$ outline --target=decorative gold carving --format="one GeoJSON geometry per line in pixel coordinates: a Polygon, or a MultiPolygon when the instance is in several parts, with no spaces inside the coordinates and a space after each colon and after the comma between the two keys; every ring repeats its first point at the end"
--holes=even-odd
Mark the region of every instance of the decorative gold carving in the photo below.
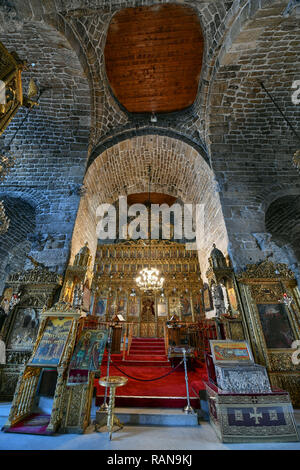
{"type": "Polygon", "coordinates": [[[233,320],[225,318],[222,318],[222,323],[224,324],[225,328],[226,339],[237,340],[241,340],[246,339],[242,320],[235,319],[233,320]]]}
{"type": "Polygon", "coordinates": [[[53,403],[51,416],[49,424],[46,431],[55,432],[58,427],[60,423],[62,411],[61,404],[62,406],[62,399],[66,385],[65,372],[65,368],[61,367],[62,368],[58,368],[58,376],[56,386],[53,403]]]}
{"type": "MultiPolygon", "coordinates": [[[[49,317],[54,316],[65,317],[73,319],[71,328],[61,357],[59,366],[57,367],[58,375],[50,422],[47,428],[48,432],[55,432],[61,423],[64,394],[66,387],[67,371],[69,363],[75,344],[80,315],[77,311],[72,310],[72,307],[64,302],[58,302],[53,308],[43,313],[41,317],[42,319],[34,349],[30,360],[32,360],[44,333],[47,323],[49,317]]],[[[33,402],[36,393],[36,389],[38,382],[38,377],[43,367],[35,366],[31,367],[27,367],[20,377],[17,386],[14,397],[12,409],[6,427],[19,421],[32,412],[33,402]]]]}
{"type": "Polygon", "coordinates": [[[98,244],[92,286],[95,300],[94,304],[95,310],[99,299],[105,299],[106,305],[106,318],[102,312],[104,320],[108,321],[122,303],[122,314],[126,320],[136,322],[134,336],[163,336],[163,330],[159,325],[159,321],[166,321],[171,314],[171,309],[169,301],[171,297],[176,297],[179,313],[183,320],[195,321],[205,314],[202,308],[201,288],[203,288],[197,251],[187,250],[184,244],[169,241],[151,240],[151,252],[149,242],[145,240],[131,241],[110,245],[98,244]],[[165,280],[162,297],[160,292],[149,297],[138,290],[135,281],[138,274],[144,267],[157,267],[165,280]],[[147,300],[151,300],[153,307],[151,315],[146,315],[145,307],[147,300]],[[135,297],[140,308],[132,310],[130,300],[135,297]],[[190,315],[188,315],[181,305],[181,300],[184,305],[190,304],[190,315]],[[162,316],[160,307],[163,302],[166,307],[162,316]]]}
{"type": "Polygon", "coordinates": [[[9,52],[0,41],[0,79],[5,85],[5,99],[0,104],[0,136],[13,118],[20,106],[23,106],[23,98],[21,76],[22,71],[26,68],[26,62],[20,60],[16,52],[10,53],[9,52]]]}
{"type": "MultiPolygon", "coordinates": [[[[62,285],[62,276],[55,272],[51,272],[47,267],[40,263],[34,260],[35,268],[27,271],[22,271],[17,273],[11,274],[7,282],[8,285],[16,285],[39,284],[53,284],[62,285]]],[[[34,259],[30,257],[31,261],[34,259]]]]}
{"type": "Polygon", "coordinates": [[[292,402],[295,407],[300,407],[300,373],[289,373],[285,372],[279,373],[274,372],[269,373],[271,386],[274,388],[277,388],[288,391],[292,402]]]}
{"type": "Polygon", "coordinates": [[[249,279],[256,279],[260,280],[262,279],[266,280],[271,279],[282,280],[294,280],[295,276],[293,272],[289,269],[287,265],[282,263],[275,264],[267,259],[262,262],[255,264],[247,264],[245,271],[241,272],[237,274],[237,279],[241,281],[249,279]]]}
{"type": "Polygon", "coordinates": [[[68,313],[71,315],[75,314],[78,315],[78,310],[73,308],[72,304],[61,300],[56,303],[49,309],[44,309],[43,314],[43,315],[53,313],[51,314],[56,313],[57,315],[57,312],[68,313]]]}
{"type": "Polygon", "coordinates": [[[275,283],[271,284],[252,284],[250,287],[252,296],[258,303],[271,302],[275,302],[281,297],[284,292],[280,283],[275,283]]]}
{"type": "Polygon", "coordinates": [[[283,349],[268,349],[265,337],[258,308],[259,304],[278,305],[278,300],[283,298],[283,293],[286,293],[295,299],[291,308],[285,307],[287,317],[295,339],[299,338],[299,314],[298,293],[294,273],[284,264],[275,264],[266,259],[264,262],[251,265],[247,265],[246,271],[239,273],[238,277],[241,291],[243,294],[243,303],[246,310],[245,316],[249,330],[252,349],[254,353],[256,362],[266,366],[270,376],[272,385],[286,390],[290,393],[292,401],[294,405],[299,404],[300,397],[300,393],[296,391],[296,383],[299,389],[300,373],[300,367],[292,363],[292,357],[294,350],[289,348],[283,349]]]}
{"type": "Polygon", "coordinates": [[[284,350],[282,351],[278,350],[274,351],[269,350],[268,353],[269,355],[270,367],[272,371],[277,372],[290,370],[299,371],[300,374],[300,364],[293,364],[292,359],[292,354],[293,354],[295,350],[288,351],[284,350]]]}

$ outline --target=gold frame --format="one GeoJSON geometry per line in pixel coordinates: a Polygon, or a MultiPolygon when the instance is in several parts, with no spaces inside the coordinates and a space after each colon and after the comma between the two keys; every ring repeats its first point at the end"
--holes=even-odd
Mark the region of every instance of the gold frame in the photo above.
{"type": "Polygon", "coordinates": [[[296,340],[300,338],[300,297],[294,274],[285,264],[275,264],[270,261],[266,260],[258,264],[248,265],[245,271],[237,275],[237,281],[239,286],[244,312],[245,322],[246,322],[252,350],[256,363],[266,366],[272,387],[285,389],[290,393],[293,404],[299,407],[300,403],[300,365],[292,364],[292,355],[296,349],[288,348],[269,349],[267,346],[261,322],[257,305],[262,304],[277,304],[279,299],[283,297],[283,293],[286,293],[293,298],[294,302],[292,309],[286,308],[286,312],[288,316],[290,324],[296,340]]]}
{"type": "Polygon", "coordinates": [[[36,353],[43,338],[48,325],[50,319],[52,320],[59,319],[63,319],[67,321],[67,320],[71,318],[69,317],[48,316],[46,320],[47,321],[43,323],[43,331],[39,331],[38,337],[35,346],[34,350],[27,365],[30,367],[38,367],[45,368],[43,367],[52,368],[59,368],[61,364],[64,357],[65,351],[70,338],[71,333],[73,324],[72,325],[72,320],[71,322],[68,333],[66,337],[64,345],[61,353],[57,363],[53,364],[45,363],[41,363],[37,364],[32,362],[34,359],[36,353]]]}

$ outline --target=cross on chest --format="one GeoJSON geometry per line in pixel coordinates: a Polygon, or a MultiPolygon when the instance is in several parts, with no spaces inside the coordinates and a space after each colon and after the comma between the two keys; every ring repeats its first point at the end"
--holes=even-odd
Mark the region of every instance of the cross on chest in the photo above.
{"type": "Polygon", "coordinates": [[[250,418],[255,418],[255,424],[259,424],[259,420],[260,418],[262,419],[263,417],[262,413],[257,411],[257,407],[253,407],[254,413],[250,413],[250,418]]]}

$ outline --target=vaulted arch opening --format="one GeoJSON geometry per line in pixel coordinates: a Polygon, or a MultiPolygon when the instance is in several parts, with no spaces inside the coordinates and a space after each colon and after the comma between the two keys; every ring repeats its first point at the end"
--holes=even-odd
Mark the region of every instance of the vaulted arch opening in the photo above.
{"type": "Polygon", "coordinates": [[[132,198],[139,193],[147,193],[149,185],[148,167],[151,166],[151,191],[176,200],[180,199],[185,204],[202,205],[204,209],[204,217],[201,229],[202,236],[197,242],[197,247],[202,274],[206,275],[207,261],[213,243],[217,244],[220,249],[227,253],[227,236],[221,206],[212,171],[199,153],[189,145],[179,140],[165,136],[151,135],[145,135],[122,141],[110,147],[95,159],[88,169],[84,179],[85,193],[81,199],[73,234],[71,253],[71,263],[76,254],[87,240],[93,256],[95,256],[97,241],[96,233],[97,221],[96,211],[100,204],[113,204],[120,196],[132,198]]]}

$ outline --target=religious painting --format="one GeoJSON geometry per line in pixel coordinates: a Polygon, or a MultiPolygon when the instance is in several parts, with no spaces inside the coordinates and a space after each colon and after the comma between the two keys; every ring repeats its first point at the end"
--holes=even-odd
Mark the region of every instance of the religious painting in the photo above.
{"type": "Polygon", "coordinates": [[[127,298],[125,297],[121,298],[119,298],[117,304],[117,310],[116,314],[118,315],[122,315],[125,319],[126,318],[127,312],[127,298]]]}
{"type": "Polygon", "coordinates": [[[295,338],[291,327],[285,305],[279,303],[273,304],[258,304],[257,307],[267,348],[272,349],[290,348],[295,338]]]}
{"type": "Polygon", "coordinates": [[[81,334],[78,342],[76,346],[71,360],[69,369],[95,371],[99,370],[99,365],[101,364],[107,340],[108,335],[108,331],[90,330],[83,330],[81,334]]]}
{"type": "Polygon", "coordinates": [[[203,292],[203,302],[204,308],[206,312],[213,310],[213,304],[211,292],[208,286],[204,288],[202,292],[203,292]]]}
{"type": "Polygon", "coordinates": [[[192,312],[190,298],[186,296],[180,298],[180,302],[181,314],[182,318],[185,319],[192,318],[192,312]]]}
{"type": "Polygon", "coordinates": [[[212,356],[215,363],[248,363],[253,362],[253,357],[250,349],[246,341],[219,340],[210,340],[210,344],[212,356]]]}
{"type": "Polygon", "coordinates": [[[133,317],[138,317],[140,312],[140,303],[139,298],[135,297],[129,297],[128,306],[128,316],[133,317]]]}
{"type": "Polygon", "coordinates": [[[112,318],[115,315],[116,311],[116,302],[115,297],[112,296],[108,298],[107,307],[107,309],[106,314],[108,319],[112,318]]]}
{"type": "Polygon", "coordinates": [[[70,331],[72,324],[72,320],[68,318],[63,318],[53,317],[48,319],[44,332],[30,365],[43,366],[58,366],[60,362],[70,331]]]}
{"type": "Polygon", "coordinates": [[[193,302],[193,307],[195,316],[198,320],[202,315],[202,303],[201,296],[199,295],[194,295],[192,300],[193,302]]]}
{"type": "Polygon", "coordinates": [[[7,347],[14,350],[32,350],[36,339],[39,327],[40,321],[39,315],[40,309],[29,307],[27,308],[18,308],[16,313],[13,327],[9,339],[7,347]]]}
{"type": "Polygon", "coordinates": [[[237,300],[234,288],[233,287],[229,287],[228,289],[227,287],[227,293],[229,302],[231,307],[233,311],[237,311],[238,307],[237,300]]]}
{"type": "Polygon", "coordinates": [[[98,298],[95,309],[94,314],[97,316],[101,316],[99,317],[105,316],[107,305],[108,299],[106,298],[98,298]]]}
{"type": "Polygon", "coordinates": [[[83,289],[82,306],[82,310],[86,312],[89,312],[90,308],[91,296],[91,292],[89,288],[88,282],[84,285],[83,289]]]}
{"type": "Polygon", "coordinates": [[[157,313],[158,317],[167,317],[168,311],[167,300],[165,299],[159,299],[159,300],[157,304],[157,313]]]}
{"type": "Polygon", "coordinates": [[[180,302],[178,297],[176,297],[174,296],[169,298],[169,314],[171,318],[174,315],[178,315],[176,316],[180,317],[180,302]]]}

